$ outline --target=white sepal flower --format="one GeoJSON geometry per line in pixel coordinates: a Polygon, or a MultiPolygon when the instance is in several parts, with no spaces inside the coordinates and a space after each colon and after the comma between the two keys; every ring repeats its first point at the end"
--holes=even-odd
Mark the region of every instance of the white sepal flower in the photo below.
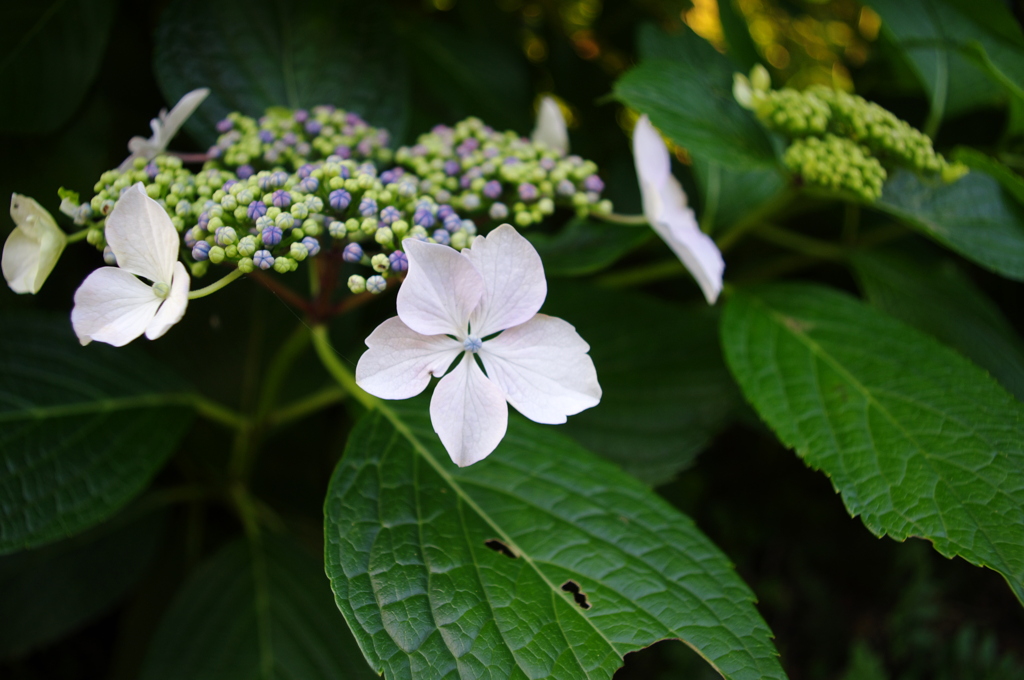
{"type": "Polygon", "coordinates": [[[154,135],[147,139],[140,136],[132,137],[127,144],[131,155],[119,166],[119,170],[124,171],[130,168],[136,158],[152,159],[164,152],[172,139],[181,127],[202,103],[211,91],[206,88],[199,88],[185,94],[169,112],[165,109],[161,110],[157,118],[152,119],[150,124],[154,135]]]}
{"type": "Polygon", "coordinates": [[[542,262],[534,247],[510,225],[503,225],[460,252],[446,246],[408,239],[402,243],[409,260],[408,274],[397,296],[398,315],[379,325],[366,340],[368,350],[360,357],[356,370],[356,382],[369,393],[384,399],[407,399],[424,391],[432,376],[442,377],[430,401],[431,423],[454,462],[461,467],[475,463],[493,451],[506,433],[509,403],[527,418],[542,423],[565,423],[566,417],[596,405],[602,396],[588,346],[571,325],[560,319],[537,313],[547,294],[542,262]],[[462,358],[446,376],[446,371],[461,354],[462,358]],[[480,357],[486,376],[475,360],[480,357]]]}
{"type": "Polygon", "coordinates": [[[552,97],[543,97],[538,111],[536,125],[531,137],[532,142],[544,144],[549,148],[562,154],[568,153],[569,141],[566,123],[559,105],[552,97]]]}
{"type": "Polygon", "coordinates": [[[118,267],[102,267],[89,275],[75,293],[71,318],[74,329],[83,346],[94,340],[121,347],[143,334],[151,340],[158,338],[183,317],[187,306],[190,281],[188,271],[178,259],[178,235],[168,215],[161,206],[147,195],[140,182],[124,191],[106,221],[106,239],[118,263],[118,267]],[[143,277],[153,283],[147,283],[136,277],[143,277]]]}
{"type": "Polygon", "coordinates": [[[5,242],[1,261],[3,274],[10,288],[17,293],[37,293],[54,267],[67,242],[67,238],[49,213],[32,198],[12,193],[10,212],[16,226],[5,242]]]}
{"type": "Polygon", "coordinates": [[[641,191],[644,215],[652,227],[669,246],[695,278],[709,304],[715,302],[722,288],[724,261],[718,248],[712,239],[701,231],[693,211],[687,204],[687,197],[680,184],[672,174],[669,152],[660,135],[650,123],[647,116],[643,114],[637,122],[633,137],[634,160],[641,191]]]}

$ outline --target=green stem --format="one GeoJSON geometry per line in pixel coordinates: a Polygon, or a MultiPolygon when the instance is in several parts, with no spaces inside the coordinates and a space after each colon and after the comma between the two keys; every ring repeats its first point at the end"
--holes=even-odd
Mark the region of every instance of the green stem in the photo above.
{"type": "Polygon", "coordinates": [[[89,229],[83,229],[83,230],[70,234],[66,235],[67,243],[74,243],[81,240],[86,239],[89,229]]]}
{"type": "Polygon", "coordinates": [[[259,640],[260,678],[272,678],[274,662],[271,637],[270,614],[269,578],[259,522],[259,510],[256,503],[244,485],[238,483],[231,488],[231,496],[247,537],[252,561],[252,574],[254,585],[257,632],[259,640]]]}
{"type": "Polygon", "coordinates": [[[240,429],[247,426],[247,419],[242,415],[223,405],[213,401],[201,395],[196,394],[193,399],[193,404],[200,416],[212,421],[223,425],[231,429],[240,429]]]}
{"type": "Polygon", "coordinates": [[[391,419],[395,415],[379,399],[365,392],[357,385],[353,374],[342,362],[339,356],[330,343],[327,326],[317,325],[312,330],[312,338],[315,349],[322,363],[329,373],[339,384],[344,392],[354,397],[367,409],[379,409],[391,419]]]}
{"type": "Polygon", "coordinates": [[[201,298],[216,292],[242,276],[243,276],[243,271],[236,269],[231,272],[214,283],[206,287],[191,291],[188,296],[189,300],[201,298]]]}
{"type": "Polygon", "coordinates": [[[648,219],[643,215],[623,215],[612,213],[599,213],[596,212],[589,214],[593,217],[607,222],[625,225],[648,225],[648,219]]]}
{"type": "Polygon", "coordinates": [[[265,371],[263,383],[256,409],[256,422],[262,421],[270,412],[274,405],[277,396],[290,368],[308,345],[310,337],[306,326],[300,323],[279,348],[265,371]]]}
{"type": "Polygon", "coordinates": [[[735,223],[716,240],[716,244],[721,252],[724,253],[733,247],[747,232],[763,223],[768,217],[772,216],[790,204],[799,192],[793,188],[788,188],[778,193],[775,198],[766,202],[735,223]]]}
{"type": "Polygon", "coordinates": [[[809,256],[823,259],[842,260],[847,256],[844,249],[832,243],[800,234],[768,224],[763,224],[753,232],[755,236],[769,242],[809,256]]]}
{"type": "Polygon", "coordinates": [[[685,275],[687,271],[679,260],[667,260],[657,263],[628,269],[599,277],[596,282],[598,286],[610,288],[622,288],[640,285],[673,278],[685,275]]]}
{"type": "Polygon", "coordinates": [[[282,407],[268,416],[268,424],[272,426],[282,426],[301,419],[326,407],[343,400],[347,393],[338,386],[330,386],[322,389],[292,403],[282,407]]]}

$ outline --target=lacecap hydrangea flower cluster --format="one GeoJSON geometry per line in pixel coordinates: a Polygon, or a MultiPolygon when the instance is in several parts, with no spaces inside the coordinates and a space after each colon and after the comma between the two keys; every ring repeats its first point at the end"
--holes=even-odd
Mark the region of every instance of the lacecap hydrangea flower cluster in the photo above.
{"type": "Polygon", "coordinates": [[[858,96],[823,86],[814,86],[803,91],[786,88],[778,90],[771,89],[770,77],[764,67],[756,66],[748,77],[736,73],[734,83],[734,96],[741,105],[751,110],[765,126],[792,139],[783,157],[784,166],[808,183],[830,189],[850,192],[870,203],[880,198],[889,167],[902,166],[924,175],[937,177],[948,183],[960,178],[969,170],[961,163],[951,163],[935,151],[930,138],[887,110],[858,96]]]}
{"type": "Polygon", "coordinates": [[[476,234],[508,221],[521,228],[538,222],[561,206],[582,214],[612,211],[611,203],[600,196],[604,187],[594,163],[511,132],[498,132],[472,117],[450,127],[439,125],[411,146],[390,150],[388,131],[370,126],[357,115],[328,105],[307,110],[271,108],[258,120],[234,112],[218,123],[219,137],[200,170],[193,172],[174,154],[132,160],[127,166],[103,173],[89,201],[62,190],[62,210],[88,229],[87,241],[103,251],[108,265],[117,263],[104,235],[104,222],[122,193],[137,182],[168,212],[186,250],[185,261],[194,277],[203,276],[210,264],[231,264],[243,273],[271,269],[282,274],[296,270],[301,262],[327,249],[339,252],[342,260],[372,269],[347,280],[351,292],[383,292],[389,278],[407,271],[409,261],[400,244],[408,238],[464,249],[476,234]]]}

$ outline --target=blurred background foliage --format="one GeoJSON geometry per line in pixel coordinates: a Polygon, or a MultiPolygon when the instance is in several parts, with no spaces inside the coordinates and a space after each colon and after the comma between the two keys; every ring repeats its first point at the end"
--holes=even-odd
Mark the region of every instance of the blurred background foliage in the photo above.
{"type": "MultiPolygon", "coordinates": [[[[770,66],[776,86],[832,85],[876,100],[919,127],[928,117],[928,96],[872,9],[848,0],[391,0],[375,4],[370,42],[376,62],[349,64],[356,74],[376,68],[376,87],[365,98],[369,123],[390,126],[396,143],[407,143],[433,126],[476,114],[493,126],[528,133],[540,95],[556,94],[569,123],[573,151],[597,162],[619,214],[640,211],[628,135],[636,114],[609,100],[613,82],[637,62],[637,29],[649,21],[671,34],[688,26],[745,71],[758,60],[770,66]]],[[[922,541],[880,541],[847,515],[826,478],[808,469],[740,406],[739,424],[724,430],[715,418],[703,423],[688,455],[695,463],[681,474],[651,472],[660,494],[689,514],[729,557],[756,594],[791,679],[997,679],[1024,678],[1024,616],[999,575],[939,556],[922,541]]],[[[101,172],[121,162],[129,136],[147,133],[148,119],[182,93],[173,84],[181,62],[158,59],[160,44],[187,61],[189,46],[171,40],[241,35],[263,42],[281,31],[299,45],[304,24],[291,22],[292,5],[282,2],[234,2],[215,12],[194,1],[70,0],[7,6],[0,30],[0,86],[7,95],[0,111],[0,194],[27,193],[56,214],[58,186],[87,193],[101,172]]],[[[194,569],[239,534],[237,521],[215,495],[231,442],[216,426],[199,421],[153,486],[157,491],[197,482],[211,493],[146,513],[147,495],[110,523],[74,539],[0,560],[0,678],[138,678],[147,648],[175,594],[194,569]],[[51,620],[30,620],[46,607],[51,620]],[[74,574],[60,564],[88,565],[74,574]]],[[[192,381],[203,393],[241,409],[254,399],[254,378],[297,321],[292,311],[264,290],[240,282],[214,298],[196,300],[170,341],[135,345],[192,381]]],[[[315,565],[321,550],[322,498],[350,424],[344,410],[336,406],[266,437],[254,473],[254,489],[276,521],[286,524],[315,565]]],[[[950,105],[936,140],[991,146],[1013,113],[1000,93],[980,84],[950,105]]],[[[0,307],[69,313],[73,291],[101,259],[92,249],[72,248],[40,294],[30,299],[0,288],[0,307]]],[[[620,678],[715,678],[713,671],[679,642],[664,642],[628,657],[620,678]]],[[[233,104],[262,108],[266,94],[250,90],[243,67],[213,97],[208,120],[197,120],[174,147],[201,150],[212,120],[233,104]]],[[[971,266],[969,277],[999,305],[1018,332],[1024,329],[1020,286],[971,266]]],[[[354,361],[366,329],[391,313],[380,304],[333,328],[338,350],[354,361]]],[[[307,347],[302,347],[281,401],[328,385],[307,347]]],[[[362,32],[367,8],[327,1],[302,4],[362,32]]],[[[664,281],[645,290],[667,300],[692,299],[693,289],[664,281]]],[[[811,268],[806,274],[852,290],[850,275],[832,268],[811,268]]],[[[698,196],[686,149],[676,150],[684,186],[698,196]]],[[[627,265],[647,262],[664,247],[648,241],[627,258],[627,265]]],[[[1015,166],[1024,142],[1008,135],[1001,158],[1015,166]]],[[[800,219],[840,225],[841,214],[817,211],[800,219]]],[[[751,255],[740,250],[729,268],[742,271],[751,255]]],[[[570,289],[559,304],[573,304],[570,289]]],[[[1010,6],[1019,21],[1022,3],[1010,6]]]]}

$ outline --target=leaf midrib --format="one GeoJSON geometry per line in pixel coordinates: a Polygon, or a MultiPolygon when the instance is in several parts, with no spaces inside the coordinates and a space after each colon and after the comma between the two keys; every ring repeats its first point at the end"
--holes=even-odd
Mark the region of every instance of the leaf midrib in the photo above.
{"type": "Polygon", "coordinates": [[[83,402],[48,406],[38,406],[13,410],[0,413],[0,424],[78,416],[176,405],[185,406],[195,406],[197,396],[193,393],[182,392],[178,393],[153,393],[83,402]]]}

